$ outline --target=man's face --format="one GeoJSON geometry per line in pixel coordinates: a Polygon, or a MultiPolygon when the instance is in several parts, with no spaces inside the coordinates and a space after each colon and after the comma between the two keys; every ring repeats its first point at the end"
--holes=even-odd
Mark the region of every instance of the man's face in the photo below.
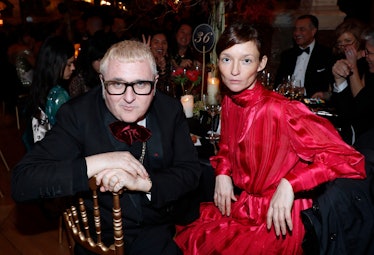
{"type": "Polygon", "coordinates": [[[374,45],[373,45],[368,42],[366,42],[365,49],[366,47],[365,52],[366,60],[368,63],[369,67],[369,71],[372,73],[374,73],[374,45]]]}
{"type": "Polygon", "coordinates": [[[314,28],[311,22],[308,18],[304,19],[301,19],[296,21],[295,26],[293,33],[293,37],[297,45],[303,48],[307,47],[309,44],[313,42],[315,34],[316,34],[317,30],[318,29],[314,28]]]}
{"type": "MultiPolygon", "coordinates": [[[[109,110],[118,120],[130,123],[138,122],[143,119],[153,99],[155,90],[155,85],[154,85],[150,94],[148,95],[139,95],[135,94],[132,88],[128,86],[125,93],[121,95],[109,95],[103,85],[103,92],[106,104],[109,110]]],[[[122,63],[116,60],[110,60],[105,75],[103,72],[103,77],[105,81],[117,81],[129,83],[137,81],[154,81],[155,78],[151,70],[150,64],[147,61],[130,63],[122,63]]]]}

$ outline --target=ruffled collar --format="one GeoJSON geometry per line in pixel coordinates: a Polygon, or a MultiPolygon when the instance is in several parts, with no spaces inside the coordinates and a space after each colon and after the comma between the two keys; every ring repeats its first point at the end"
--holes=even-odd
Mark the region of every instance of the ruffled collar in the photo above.
{"type": "Polygon", "coordinates": [[[256,82],[255,86],[251,89],[247,89],[239,93],[232,93],[228,95],[232,100],[234,103],[242,107],[244,107],[254,105],[263,98],[263,96],[266,90],[259,82],[256,82]]]}

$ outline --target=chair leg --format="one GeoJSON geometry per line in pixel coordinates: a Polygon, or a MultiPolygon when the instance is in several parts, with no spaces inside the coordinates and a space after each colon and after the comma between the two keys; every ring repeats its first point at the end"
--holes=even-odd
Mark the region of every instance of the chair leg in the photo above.
{"type": "Polygon", "coordinates": [[[19,113],[18,106],[16,105],[15,109],[16,115],[17,129],[20,130],[20,126],[19,113]]]}
{"type": "Polygon", "coordinates": [[[5,166],[7,171],[10,171],[10,169],[3,154],[1,150],[0,151],[0,156],[5,166]]]}
{"type": "Polygon", "coordinates": [[[58,238],[59,244],[62,244],[62,240],[63,228],[63,219],[61,215],[59,218],[58,234],[58,238]]]}

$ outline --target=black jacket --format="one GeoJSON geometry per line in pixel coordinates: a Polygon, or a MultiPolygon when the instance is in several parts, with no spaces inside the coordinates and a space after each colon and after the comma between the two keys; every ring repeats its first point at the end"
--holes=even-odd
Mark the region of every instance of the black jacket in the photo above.
{"type": "MultiPolygon", "coordinates": [[[[85,160],[85,156],[114,151],[133,151],[127,145],[116,140],[110,132],[108,125],[116,120],[107,108],[103,99],[101,86],[97,86],[81,97],[75,98],[69,101],[61,107],[57,114],[57,122],[42,141],[36,144],[33,149],[17,164],[12,173],[12,196],[17,201],[71,196],[88,190],[88,180],[85,160]]],[[[198,216],[199,204],[182,200],[198,187],[201,172],[196,150],[189,135],[189,128],[181,104],[173,98],[157,92],[147,115],[147,128],[151,130],[152,136],[147,142],[147,149],[144,164],[152,180],[151,201],[142,192],[136,193],[124,192],[121,201],[123,216],[128,234],[131,227],[136,228],[140,225],[172,224],[181,220],[187,222],[192,220],[198,216]],[[181,204],[187,206],[189,210],[180,207],[181,204]]],[[[102,210],[104,221],[111,222],[111,194],[104,194],[100,197],[107,202],[107,207],[102,210]]]]}
{"type": "Polygon", "coordinates": [[[325,255],[329,254],[334,255],[348,255],[352,254],[359,255],[367,255],[374,254],[374,206],[372,198],[369,191],[370,187],[370,178],[364,180],[342,179],[337,179],[321,188],[323,192],[314,200],[312,208],[302,211],[301,215],[306,231],[305,237],[303,243],[303,248],[306,255],[325,255]]]}
{"type": "MultiPolygon", "coordinates": [[[[311,97],[315,93],[319,91],[328,91],[331,81],[332,54],[330,49],[321,45],[316,42],[310,57],[305,75],[305,82],[304,86],[306,90],[307,97],[311,97]]],[[[274,86],[276,87],[281,84],[283,80],[287,78],[288,75],[293,75],[298,55],[298,46],[297,46],[282,52],[278,69],[276,74],[274,86]]]]}

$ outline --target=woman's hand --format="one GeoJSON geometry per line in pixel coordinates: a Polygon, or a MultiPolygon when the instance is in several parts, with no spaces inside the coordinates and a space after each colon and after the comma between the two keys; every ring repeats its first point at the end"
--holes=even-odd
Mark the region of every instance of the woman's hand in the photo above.
{"type": "Polygon", "coordinates": [[[351,67],[352,68],[356,67],[357,63],[357,59],[359,58],[359,54],[356,49],[355,47],[351,46],[347,46],[345,49],[345,54],[346,58],[349,63],[351,67]]]}
{"type": "Polygon", "coordinates": [[[231,213],[231,200],[236,201],[237,201],[236,197],[234,195],[233,186],[232,181],[230,176],[224,175],[218,175],[216,178],[215,190],[214,195],[214,202],[215,204],[219,209],[222,214],[223,215],[227,215],[228,217],[231,213]]]}
{"type": "Polygon", "coordinates": [[[346,80],[349,75],[351,74],[352,66],[348,60],[346,59],[342,59],[340,60],[339,60],[333,65],[332,72],[333,73],[336,84],[339,85],[346,80]]]}
{"type": "Polygon", "coordinates": [[[164,56],[158,55],[159,56],[155,56],[156,64],[159,68],[161,70],[161,74],[164,73],[165,73],[166,69],[166,60],[164,56]]]}
{"type": "Polygon", "coordinates": [[[192,60],[188,59],[182,59],[180,64],[179,66],[183,68],[191,68],[193,63],[192,60]]]}
{"type": "Polygon", "coordinates": [[[294,195],[292,187],[290,183],[286,179],[282,178],[271,200],[267,215],[267,227],[270,231],[272,225],[274,225],[275,232],[278,237],[280,234],[285,235],[287,234],[287,226],[291,232],[293,228],[291,212],[294,200],[294,195]]]}
{"type": "Polygon", "coordinates": [[[147,40],[144,34],[142,34],[142,39],[143,43],[147,45],[149,48],[150,46],[151,40],[151,36],[148,36],[147,40]]]}

